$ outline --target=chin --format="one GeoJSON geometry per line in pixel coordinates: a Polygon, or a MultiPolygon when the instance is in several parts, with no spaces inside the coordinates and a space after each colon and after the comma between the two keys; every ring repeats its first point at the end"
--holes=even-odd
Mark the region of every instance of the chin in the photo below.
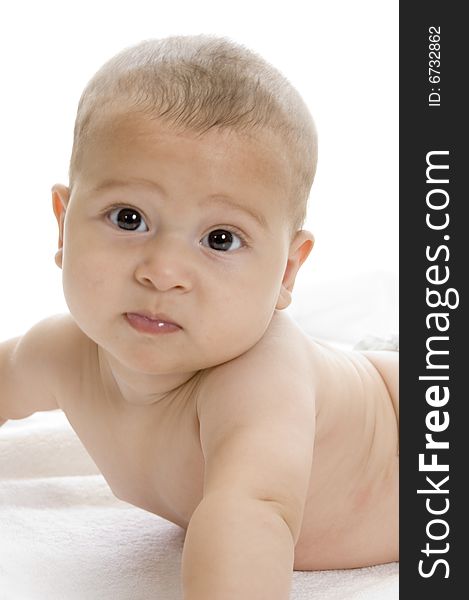
{"type": "Polygon", "coordinates": [[[128,369],[135,372],[150,376],[152,375],[156,376],[173,375],[194,372],[207,368],[211,366],[208,362],[203,360],[197,353],[188,354],[183,354],[180,350],[164,351],[150,351],[143,349],[136,351],[134,346],[134,351],[129,353],[129,348],[122,349],[110,348],[106,348],[106,351],[112,354],[113,358],[128,369]]]}

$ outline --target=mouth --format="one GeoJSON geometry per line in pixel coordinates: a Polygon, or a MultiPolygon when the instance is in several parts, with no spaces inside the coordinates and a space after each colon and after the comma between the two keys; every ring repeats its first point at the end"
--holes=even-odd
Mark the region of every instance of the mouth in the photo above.
{"type": "Polygon", "coordinates": [[[157,334],[166,333],[170,333],[179,331],[183,328],[179,324],[171,320],[171,318],[164,314],[152,314],[146,311],[140,311],[135,313],[126,313],[125,316],[129,324],[138,331],[145,333],[157,334]]]}

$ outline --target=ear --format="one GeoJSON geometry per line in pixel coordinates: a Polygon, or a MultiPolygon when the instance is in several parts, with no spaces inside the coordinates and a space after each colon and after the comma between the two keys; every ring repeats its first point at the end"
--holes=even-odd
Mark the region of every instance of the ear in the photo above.
{"type": "Polygon", "coordinates": [[[69,188],[61,184],[55,184],[52,188],[52,202],[54,213],[58,223],[59,231],[58,250],[55,255],[55,262],[59,268],[62,268],[63,252],[63,243],[64,223],[66,210],[70,197],[70,192],[69,188]]]}
{"type": "Polygon", "coordinates": [[[304,230],[299,230],[296,234],[290,245],[289,254],[276,307],[279,310],[286,308],[291,302],[291,295],[298,270],[307,258],[311,251],[314,245],[314,237],[311,232],[304,230]]]}

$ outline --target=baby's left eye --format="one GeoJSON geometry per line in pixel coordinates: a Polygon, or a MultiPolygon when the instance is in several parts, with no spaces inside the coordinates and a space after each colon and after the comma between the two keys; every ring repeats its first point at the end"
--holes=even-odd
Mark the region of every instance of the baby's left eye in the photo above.
{"type": "Polygon", "coordinates": [[[241,237],[230,231],[222,229],[215,229],[202,238],[202,243],[205,239],[210,247],[210,248],[220,251],[237,250],[243,246],[243,241],[241,237]]]}
{"type": "Polygon", "coordinates": [[[114,209],[109,213],[109,217],[112,223],[122,229],[130,231],[149,231],[143,219],[137,210],[129,207],[119,207],[114,209]],[[141,229],[142,224],[146,229],[141,229]],[[112,215],[116,215],[115,220],[112,215]]]}

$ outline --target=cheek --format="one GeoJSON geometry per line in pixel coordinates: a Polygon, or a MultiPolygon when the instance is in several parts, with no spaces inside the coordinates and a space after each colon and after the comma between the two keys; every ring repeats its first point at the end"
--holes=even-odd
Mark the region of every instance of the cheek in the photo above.
{"type": "Polygon", "coordinates": [[[218,320],[222,320],[222,328],[231,330],[236,329],[240,332],[249,329],[254,332],[265,328],[271,317],[276,304],[282,276],[282,266],[270,264],[250,270],[242,270],[217,282],[218,292],[215,297],[216,307],[212,311],[219,315],[218,320]]]}
{"type": "Polygon", "coordinates": [[[260,302],[269,304],[273,295],[277,294],[282,281],[285,268],[286,261],[283,255],[273,253],[264,259],[258,266],[254,273],[251,274],[249,283],[246,284],[246,288],[251,297],[256,297],[260,302]]]}
{"type": "Polygon", "coordinates": [[[111,281],[116,281],[114,271],[118,269],[116,262],[109,260],[106,250],[97,248],[87,240],[74,239],[70,243],[66,243],[64,248],[63,265],[63,283],[65,295],[85,295],[92,298],[99,298],[111,281]]]}

